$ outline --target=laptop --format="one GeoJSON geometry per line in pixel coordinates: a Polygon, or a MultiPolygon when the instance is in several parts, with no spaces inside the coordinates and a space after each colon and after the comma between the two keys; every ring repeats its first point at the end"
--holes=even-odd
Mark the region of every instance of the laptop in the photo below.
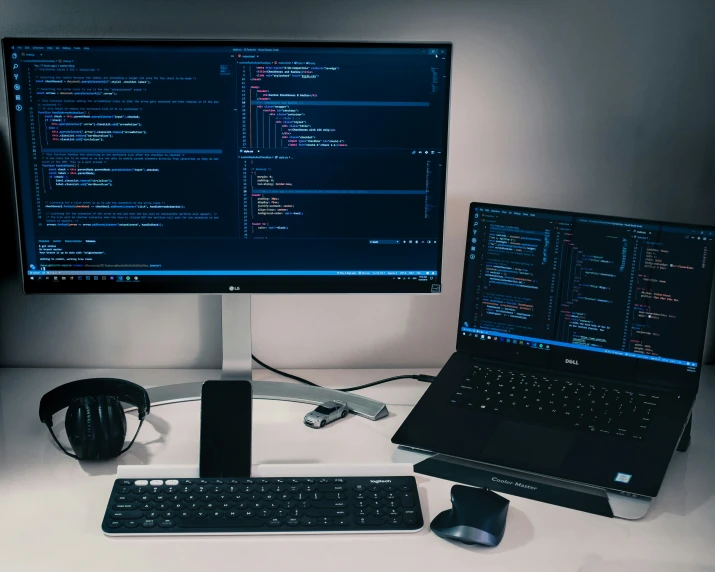
{"type": "Polygon", "coordinates": [[[407,448],[478,462],[480,466],[505,469],[509,475],[543,477],[648,500],[657,495],[670,460],[691,415],[701,371],[715,254],[715,228],[472,202],[470,206],[456,351],[391,440],[407,448]]]}

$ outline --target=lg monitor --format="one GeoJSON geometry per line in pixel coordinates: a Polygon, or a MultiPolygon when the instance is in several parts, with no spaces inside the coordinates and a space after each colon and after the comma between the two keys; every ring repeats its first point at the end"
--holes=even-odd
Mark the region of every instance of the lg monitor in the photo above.
{"type": "Polygon", "coordinates": [[[397,43],[172,41],[5,38],[3,42],[24,292],[28,293],[119,294],[158,293],[224,294],[224,373],[250,378],[250,308],[247,293],[439,293],[441,289],[451,52],[449,43],[397,43]]]}

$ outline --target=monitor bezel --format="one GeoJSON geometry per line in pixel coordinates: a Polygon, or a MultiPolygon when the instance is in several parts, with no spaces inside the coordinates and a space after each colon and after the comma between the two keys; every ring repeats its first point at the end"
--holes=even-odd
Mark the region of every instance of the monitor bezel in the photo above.
{"type": "Polygon", "coordinates": [[[394,276],[336,276],[331,278],[310,276],[203,276],[197,277],[173,276],[145,281],[120,282],[100,279],[81,283],[67,279],[31,279],[27,272],[26,244],[21,204],[18,157],[16,150],[16,126],[9,96],[6,103],[8,119],[16,221],[20,252],[20,265],[24,294],[66,293],[71,294],[136,294],[140,293],[215,294],[244,293],[253,294],[331,293],[380,294],[439,294],[442,290],[444,242],[446,213],[446,196],[453,47],[452,42],[321,41],[196,39],[104,38],[3,37],[2,42],[2,57],[5,67],[5,87],[11,85],[11,70],[8,64],[10,46],[17,43],[51,43],[58,46],[71,45],[204,46],[330,48],[427,48],[446,49],[447,80],[445,86],[444,128],[442,135],[442,145],[444,149],[444,166],[441,178],[440,198],[442,214],[439,218],[437,272],[433,278],[425,280],[399,279],[394,276]]]}
{"type": "MultiPolygon", "coordinates": [[[[474,337],[465,336],[461,330],[462,319],[467,305],[466,295],[469,260],[469,232],[465,237],[465,249],[456,348],[477,357],[508,361],[513,364],[566,374],[612,380],[641,383],[671,388],[675,387],[696,391],[702,371],[707,327],[715,267],[715,252],[711,258],[707,269],[709,286],[704,304],[703,318],[700,323],[700,346],[698,350],[699,359],[696,371],[689,373],[683,365],[677,365],[631,357],[613,355],[574,348],[553,348],[548,351],[500,343],[483,343],[474,337]],[[578,366],[572,362],[566,363],[566,358],[577,361],[578,366]]],[[[664,221],[570,211],[478,202],[473,202],[469,204],[468,225],[476,208],[487,208],[506,209],[560,216],[588,217],[607,221],[641,223],[693,229],[715,232],[715,226],[664,221]]]]}

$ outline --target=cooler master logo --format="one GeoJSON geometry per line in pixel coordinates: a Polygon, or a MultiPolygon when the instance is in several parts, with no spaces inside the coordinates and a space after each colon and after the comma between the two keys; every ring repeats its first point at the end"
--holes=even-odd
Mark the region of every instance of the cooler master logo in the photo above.
{"type": "Polygon", "coordinates": [[[512,481],[505,479],[501,479],[497,477],[492,477],[492,481],[494,482],[530,490],[536,490],[539,488],[534,486],[525,484],[521,482],[517,481],[512,481]]]}
{"type": "Polygon", "coordinates": [[[579,364],[578,360],[572,359],[568,359],[568,358],[564,360],[566,364],[578,366],[579,364]]]}

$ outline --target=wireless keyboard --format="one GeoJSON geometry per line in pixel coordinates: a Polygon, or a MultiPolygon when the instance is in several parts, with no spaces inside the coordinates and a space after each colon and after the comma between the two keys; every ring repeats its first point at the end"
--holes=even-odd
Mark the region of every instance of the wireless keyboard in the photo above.
{"type": "Polygon", "coordinates": [[[104,534],[118,536],[143,535],[339,533],[381,533],[416,532],[424,526],[415,479],[411,476],[392,477],[279,478],[205,479],[116,479],[102,524],[104,534]]]}

